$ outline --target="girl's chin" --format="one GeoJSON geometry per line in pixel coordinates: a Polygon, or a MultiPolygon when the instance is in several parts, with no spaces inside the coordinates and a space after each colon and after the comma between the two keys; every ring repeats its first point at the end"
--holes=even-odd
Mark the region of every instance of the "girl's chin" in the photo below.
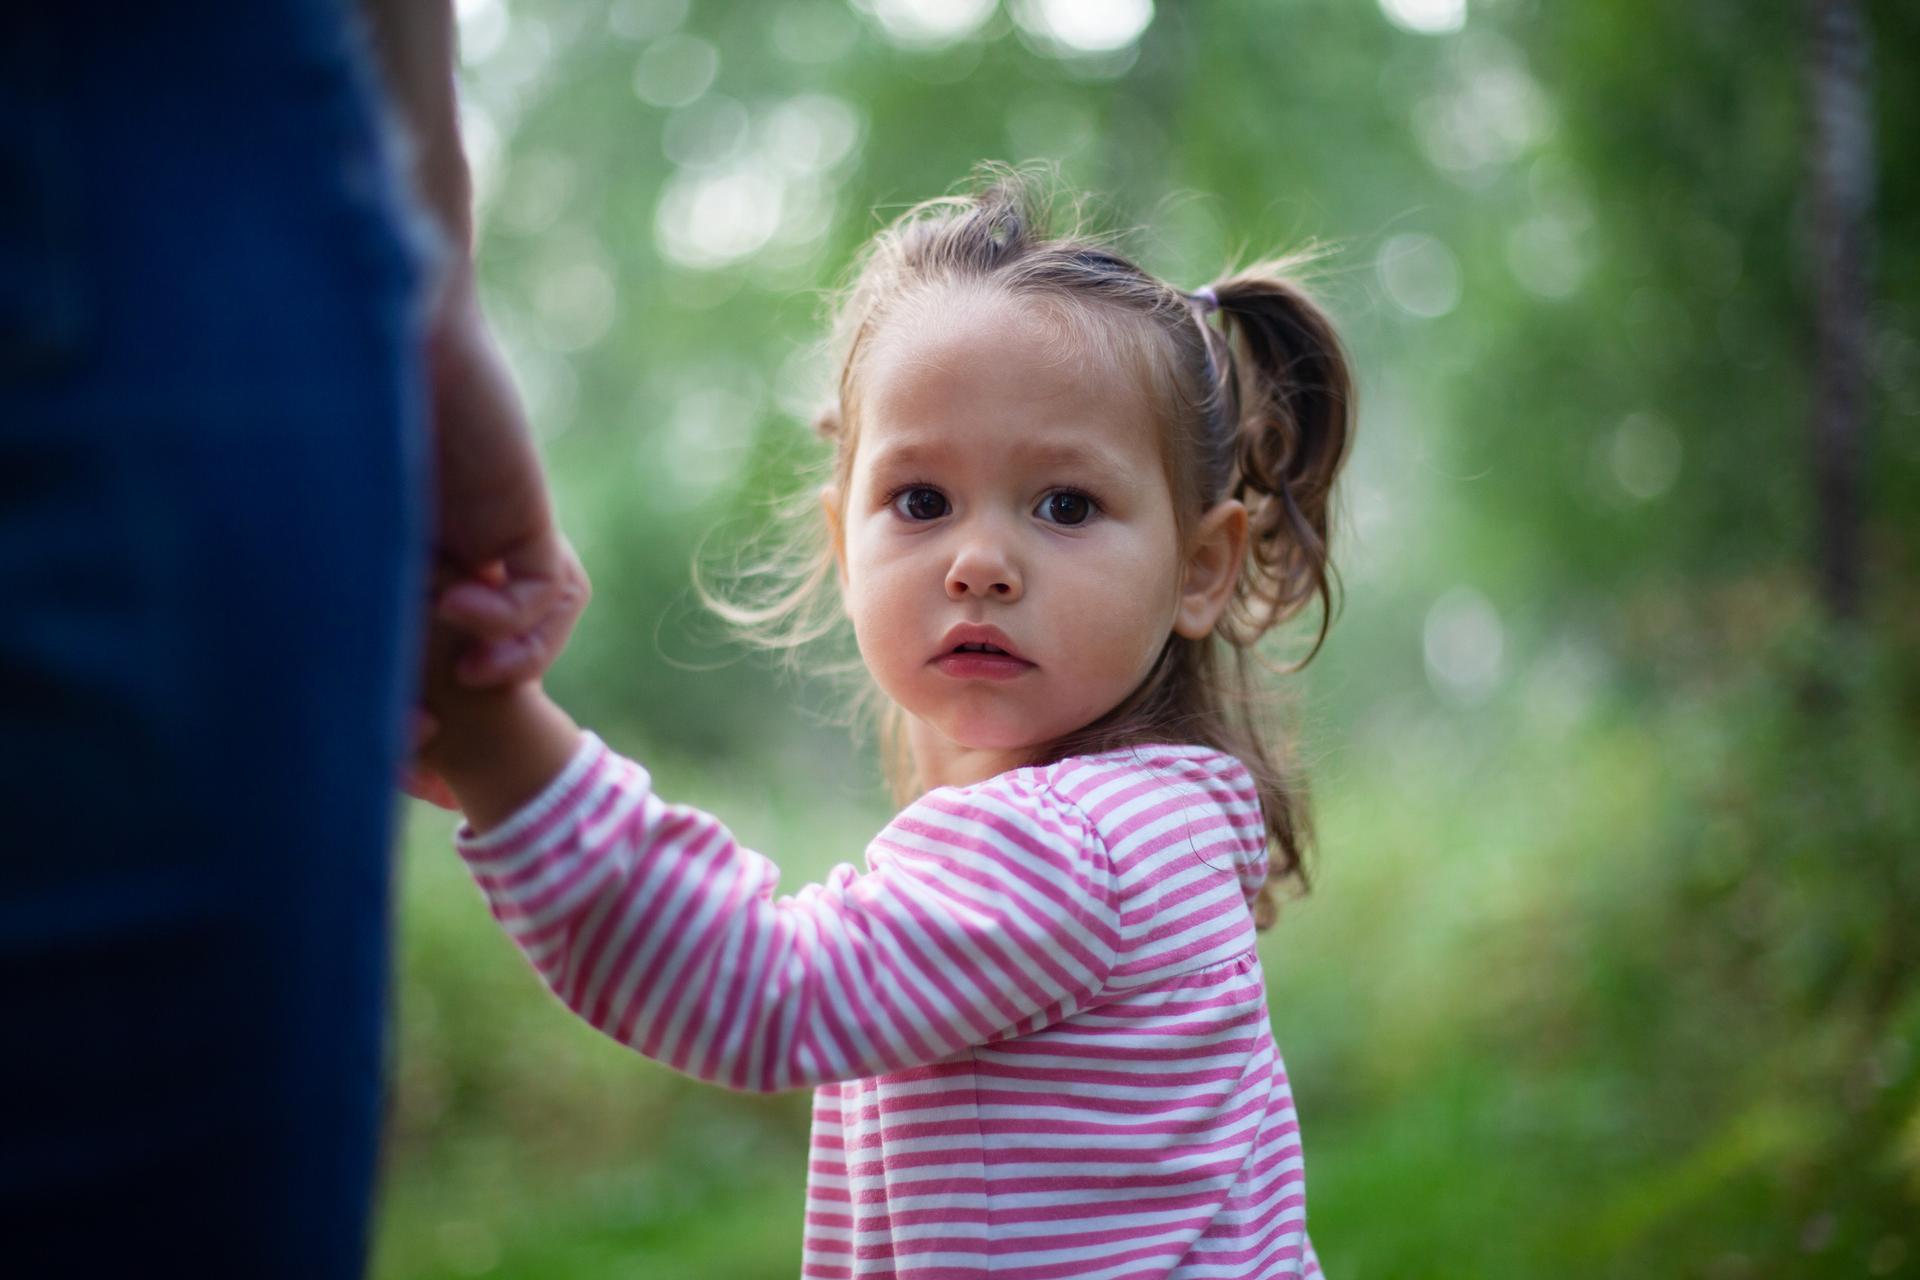
{"type": "Polygon", "coordinates": [[[1041,740],[1035,740],[1026,734],[962,734],[943,734],[952,750],[978,754],[1024,755],[1041,745],[1041,740]]]}
{"type": "Polygon", "coordinates": [[[1031,723],[1012,724],[987,720],[945,720],[937,719],[923,720],[945,750],[976,753],[1024,754],[1051,739],[1035,736],[1031,723]]]}

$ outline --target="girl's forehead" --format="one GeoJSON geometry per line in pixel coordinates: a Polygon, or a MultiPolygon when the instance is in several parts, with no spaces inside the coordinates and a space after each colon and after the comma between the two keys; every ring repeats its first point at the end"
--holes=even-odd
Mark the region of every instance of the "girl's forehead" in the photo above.
{"type": "Polygon", "coordinates": [[[1158,450],[1148,401],[1135,379],[1056,306],[1003,296],[960,295],[941,308],[921,307],[879,332],[860,373],[859,452],[880,459],[957,447],[1012,449],[1044,448],[1057,454],[1097,451],[1134,455],[1158,450]]]}
{"type": "Polygon", "coordinates": [[[1062,300],[1014,296],[996,288],[981,286],[944,286],[922,292],[890,312],[872,335],[857,375],[863,400],[879,416],[920,416],[946,399],[1040,408],[1054,401],[1076,403],[1089,400],[1116,407],[1124,400],[1141,400],[1131,411],[1145,411],[1139,374],[1121,354],[1123,347],[1087,309],[1062,300]]]}

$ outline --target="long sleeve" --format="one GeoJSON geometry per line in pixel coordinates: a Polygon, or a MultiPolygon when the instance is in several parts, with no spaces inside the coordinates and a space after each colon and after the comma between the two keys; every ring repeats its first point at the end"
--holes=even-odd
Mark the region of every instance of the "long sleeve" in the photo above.
{"type": "Polygon", "coordinates": [[[677,1070],[737,1089],[771,1091],[900,1070],[1059,1021],[1099,994],[1114,964],[1120,928],[1113,868],[1097,831],[1079,808],[1016,772],[973,787],[936,789],[903,812],[869,847],[867,872],[842,863],[820,884],[777,897],[778,867],[737,843],[717,818],[655,797],[647,771],[589,735],[563,773],[505,824],[479,838],[464,830],[456,841],[498,919],[558,997],[598,1029],[677,1070]]]}

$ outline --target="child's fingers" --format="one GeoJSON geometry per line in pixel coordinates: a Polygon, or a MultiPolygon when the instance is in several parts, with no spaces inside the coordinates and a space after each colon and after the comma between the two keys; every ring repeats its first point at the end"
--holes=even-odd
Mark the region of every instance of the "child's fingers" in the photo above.
{"type": "Polygon", "coordinates": [[[568,616],[576,616],[584,602],[583,593],[568,579],[533,578],[494,587],[470,580],[452,586],[436,601],[436,616],[442,621],[485,639],[504,640],[524,635],[543,625],[557,611],[570,611],[568,616]]]}
{"type": "Polygon", "coordinates": [[[415,709],[413,720],[412,752],[417,755],[438,732],[439,724],[437,718],[424,709],[415,709]]]}
{"type": "Polygon", "coordinates": [[[545,656],[548,651],[537,634],[478,643],[461,656],[456,665],[456,675],[462,684],[470,688],[483,688],[515,683],[536,678],[543,673],[547,665],[545,656]]]}
{"type": "Polygon", "coordinates": [[[460,807],[456,798],[448,785],[438,775],[424,769],[413,769],[403,778],[402,789],[405,794],[448,810],[456,810],[460,807]]]}
{"type": "Polygon", "coordinates": [[[440,621],[482,636],[511,635],[520,618],[514,600],[502,589],[467,580],[455,584],[441,593],[435,601],[435,615],[440,621]]]}
{"type": "Polygon", "coordinates": [[[457,809],[458,803],[451,790],[441,777],[418,763],[418,757],[427,744],[438,734],[440,726],[437,718],[423,708],[415,708],[411,721],[412,760],[402,774],[401,789],[406,794],[447,809],[457,809]]]}
{"type": "Polygon", "coordinates": [[[583,586],[562,582],[546,595],[546,608],[533,627],[521,634],[485,640],[471,646],[456,665],[456,675],[468,688],[503,685],[539,678],[563,649],[585,605],[586,591],[583,586]]]}
{"type": "Polygon", "coordinates": [[[500,594],[514,606],[513,626],[503,629],[468,627],[471,642],[456,665],[456,677],[469,688],[495,687],[535,679],[542,675],[564,648],[589,599],[592,588],[568,547],[563,546],[564,562],[559,577],[511,583],[500,594]]]}
{"type": "Polygon", "coordinates": [[[542,537],[474,574],[451,583],[434,601],[435,620],[462,633],[463,650],[453,670],[458,683],[469,688],[499,687],[538,678],[563,650],[590,597],[592,587],[569,542],[551,528],[542,537]]]}
{"type": "Polygon", "coordinates": [[[442,560],[435,566],[429,592],[432,611],[439,620],[470,631],[492,635],[508,635],[523,627],[518,616],[521,605],[509,591],[509,575],[505,561],[495,560],[469,572],[442,560]]]}

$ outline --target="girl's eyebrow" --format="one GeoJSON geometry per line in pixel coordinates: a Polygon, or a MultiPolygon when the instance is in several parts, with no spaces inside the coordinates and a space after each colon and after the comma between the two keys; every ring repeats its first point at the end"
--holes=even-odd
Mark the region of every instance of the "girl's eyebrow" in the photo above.
{"type": "MultiPolygon", "coordinates": [[[[1037,441],[1021,441],[1012,451],[1017,460],[1039,465],[1117,474],[1124,470],[1120,460],[1110,452],[1079,441],[1037,441]]],[[[875,451],[871,466],[876,471],[922,466],[943,461],[965,450],[942,441],[909,441],[904,443],[882,445],[875,451]]]]}

